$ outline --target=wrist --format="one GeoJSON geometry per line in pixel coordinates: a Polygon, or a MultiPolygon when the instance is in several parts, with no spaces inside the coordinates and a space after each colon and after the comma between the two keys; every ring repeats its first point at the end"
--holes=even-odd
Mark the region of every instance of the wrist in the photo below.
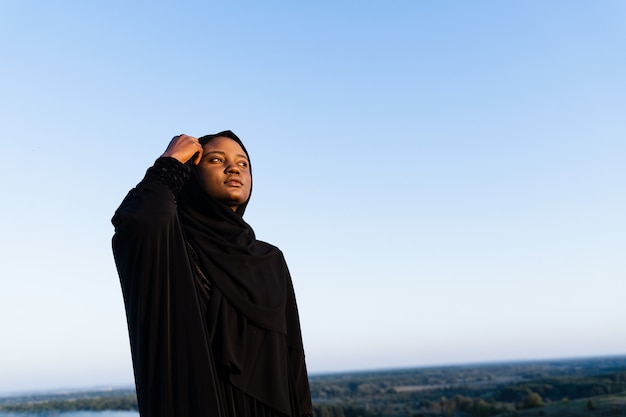
{"type": "Polygon", "coordinates": [[[171,156],[162,156],[157,159],[152,167],[148,169],[145,178],[147,180],[154,180],[165,184],[175,196],[178,194],[188,179],[190,174],[190,167],[186,165],[181,161],[171,156]]]}

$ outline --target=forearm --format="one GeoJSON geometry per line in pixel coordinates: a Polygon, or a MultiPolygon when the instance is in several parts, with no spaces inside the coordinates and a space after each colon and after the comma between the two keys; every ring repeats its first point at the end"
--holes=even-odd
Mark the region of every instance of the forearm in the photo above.
{"type": "Polygon", "coordinates": [[[127,228],[131,228],[137,231],[143,231],[147,233],[156,232],[160,225],[166,225],[176,214],[176,198],[189,177],[190,168],[173,158],[161,157],[155,161],[154,165],[148,169],[145,176],[139,184],[129,192],[115,213],[112,221],[117,233],[127,228]]]}
{"type": "Polygon", "coordinates": [[[190,174],[190,167],[184,164],[172,157],[161,157],[156,160],[154,165],[148,169],[142,183],[153,181],[159,182],[167,186],[171,192],[175,199],[188,179],[190,174]]]}
{"type": "Polygon", "coordinates": [[[143,285],[140,276],[144,278],[159,273],[157,266],[160,259],[172,250],[170,242],[172,234],[177,227],[176,196],[188,178],[190,168],[171,158],[159,158],[152,167],[148,169],[146,175],[138,185],[130,191],[116,211],[112,221],[115,228],[115,233],[112,240],[113,251],[120,278],[124,286],[134,284],[143,285]],[[151,274],[145,274],[147,269],[151,270],[151,274]]]}

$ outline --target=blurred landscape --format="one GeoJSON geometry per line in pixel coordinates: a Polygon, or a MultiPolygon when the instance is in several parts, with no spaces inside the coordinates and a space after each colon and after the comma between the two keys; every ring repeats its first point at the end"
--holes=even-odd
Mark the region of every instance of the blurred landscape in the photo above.
{"type": "MultiPolygon", "coordinates": [[[[360,417],[479,416],[626,416],[626,356],[577,359],[477,364],[310,375],[310,381],[316,417],[360,417]]],[[[53,414],[100,417],[114,415],[114,411],[135,412],[124,416],[138,415],[134,388],[84,390],[73,392],[43,392],[0,397],[0,416],[44,416],[53,414]]]]}

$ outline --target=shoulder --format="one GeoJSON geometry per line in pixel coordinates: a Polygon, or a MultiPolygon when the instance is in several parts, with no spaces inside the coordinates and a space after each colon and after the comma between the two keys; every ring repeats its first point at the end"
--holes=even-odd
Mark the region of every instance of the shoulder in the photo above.
{"type": "Polygon", "coordinates": [[[280,253],[282,256],[282,251],[277,247],[267,242],[263,241],[257,239],[256,242],[259,247],[267,251],[274,251],[280,253]]]}
{"type": "Polygon", "coordinates": [[[276,246],[264,241],[256,240],[257,249],[259,250],[259,253],[263,253],[268,255],[272,255],[276,257],[281,258],[285,263],[285,258],[283,253],[281,249],[276,246]]]}

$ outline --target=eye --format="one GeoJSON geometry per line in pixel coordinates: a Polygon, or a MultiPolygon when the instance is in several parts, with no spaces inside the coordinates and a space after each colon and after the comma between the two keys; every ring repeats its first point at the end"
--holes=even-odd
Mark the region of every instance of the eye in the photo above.
{"type": "Polygon", "coordinates": [[[246,168],[248,167],[248,163],[245,161],[241,161],[237,164],[240,166],[246,168]]]}
{"type": "Polygon", "coordinates": [[[208,162],[213,163],[222,163],[224,162],[223,158],[215,156],[216,157],[210,157],[208,160],[208,162]]]}

